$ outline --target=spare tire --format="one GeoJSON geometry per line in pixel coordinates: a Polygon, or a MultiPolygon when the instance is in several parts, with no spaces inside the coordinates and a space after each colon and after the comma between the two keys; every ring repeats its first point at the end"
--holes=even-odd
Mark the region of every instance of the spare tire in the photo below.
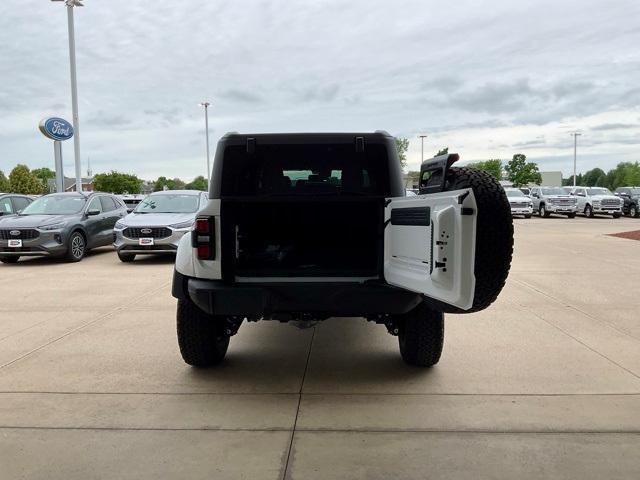
{"type": "Polygon", "coordinates": [[[451,191],[472,188],[478,209],[476,229],[475,268],[475,292],[472,308],[464,310],[448,305],[440,305],[443,311],[449,313],[470,313],[479,311],[484,309],[494,302],[504,286],[510,269],[513,251],[513,222],[509,203],[503,188],[495,177],[483,171],[466,167],[451,167],[448,172],[445,187],[445,191],[451,191]]]}

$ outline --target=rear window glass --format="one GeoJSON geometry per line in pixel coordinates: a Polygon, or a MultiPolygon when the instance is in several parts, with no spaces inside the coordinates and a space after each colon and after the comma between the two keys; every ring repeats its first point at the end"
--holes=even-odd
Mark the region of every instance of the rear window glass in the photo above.
{"type": "Polygon", "coordinates": [[[230,146],[226,148],[222,173],[222,196],[287,195],[301,196],[310,195],[390,195],[390,187],[386,148],[382,145],[367,145],[365,153],[356,153],[353,144],[335,145],[269,145],[257,146],[254,154],[247,154],[245,146],[230,146]]]}

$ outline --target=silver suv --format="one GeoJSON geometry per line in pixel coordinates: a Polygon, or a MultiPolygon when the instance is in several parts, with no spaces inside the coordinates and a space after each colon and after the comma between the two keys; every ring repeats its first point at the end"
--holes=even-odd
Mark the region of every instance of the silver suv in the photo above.
{"type": "Polygon", "coordinates": [[[600,214],[611,215],[615,218],[619,218],[622,214],[623,200],[615,196],[609,189],[602,187],[575,187],[571,193],[577,200],[578,211],[591,218],[596,214],[600,214]]]}
{"type": "Polygon", "coordinates": [[[123,262],[132,262],[137,254],[158,254],[175,253],[179,242],[183,235],[191,230],[197,213],[206,204],[208,196],[205,192],[190,190],[169,190],[152,193],[138,204],[132,212],[115,224],[114,233],[114,243],[119,259],[123,262]]]}
{"type": "Polygon", "coordinates": [[[552,213],[565,215],[569,218],[575,218],[577,210],[577,202],[576,198],[568,194],[560,187],[546,187],[533,187],[531,190],[531,197],[534,211],[538,212],[540,217],[549,217],[552,213]]]}

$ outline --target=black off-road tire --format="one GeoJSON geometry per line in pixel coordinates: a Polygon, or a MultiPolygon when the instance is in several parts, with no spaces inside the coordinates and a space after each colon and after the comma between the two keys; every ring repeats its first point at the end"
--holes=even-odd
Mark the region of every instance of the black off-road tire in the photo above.
{"type": "Polygon", "coordinates": [[[129,254],[117,252],[118,257],[120,261],[126,263],[133,262],[135,259],[136,255],[134,254],[129,254]]]}
{"type": "Polygon", "coordinates": [[[0,262],[7,264],[10,264],[17,263],[19,259],[19,256],[0,256],[0,262]]]}
{"type": "Polygon", "coordinates": [[[629,208],[629,216],[632,216],[630,217],[635,218],[639,216],[640,215],[640,211],[639,211],[637,206],[635,205],[631,205],[629,208]]]}
{"type": "Polygon", "coordinates": [[[478,209],[476,235],[475,264],[474,272],[476,281],[473,305],[469,310],[464,310],[448,305],[441,305],[441,309],[448,313],[470,313],[482,310],[489,306],[495,300],[505,284],[511,264],[513,251],[513,221],[509,202],[503,188],[495,178],[486,172],[466,167],[451,167],[448,174],[446,186],[447,191],[472,188],[478,209]]]}
{"type": "Polygon", "coordinates": [[[430,309],[425,303],[421,303],[410,312],[404,315],[399,316],[398,321],[399,332],[398,337],[401,356],[404,362],[410,365],[425,367],[430,367],[438,363],[443,349],[444,337],[444,316],[442,312],[430,309]]]}
{"type": "Polygon", "coordinates": [[[84,257],[86,253],[87,249],[87,243],[85,238],[83,234],[79,231],[73,231],[68,240],[68,249],[63,258],[68,262],[77,262],[81,261],[84,257]]]}
{"type": "Polygon", "coordinates": [[[197,367],[207,367],[219,364],[223,361],[227,351],[230,337],[224,333],[223,325],[219,317],[208,315],[191,302],[187,300],[178,300],[177,311],[177,334],[179,347],[182,357],[187,364],[197,367]]]}

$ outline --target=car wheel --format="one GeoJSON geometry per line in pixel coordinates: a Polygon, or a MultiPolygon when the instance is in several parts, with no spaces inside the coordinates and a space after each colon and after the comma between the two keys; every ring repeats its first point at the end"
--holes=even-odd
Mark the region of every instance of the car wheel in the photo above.
{"type": "Polygon", "coordinates": [[[629,216],[634,217],[638,217],[638,207],[635,205],[631,205],[629,208],[629,216]]]}
{"type": "Polygon", "coordinates": [[[524,218],[529,219],[533,216],[530,214],[526,214],[525,213],[524,218]]]}
{"type": "Polygon", "coordinates": [[[585,216],[586,216],[589,218],[593,218],[594,216],[592,207],[588,204],[585,207],[584,212],[585,216]]]}
{"type": "Polygon", "coordinates": [[[546,209],[545,205],[541,203],[539,213],[540,217],[548,218],[550,215],[550,214],[546,209]]]}
{"type": "Polygon", "coordinates": [[[425,367],[429,367],[438,363],[443,349],[444,335],[444,312],[429,309],[425,303],[421,303],[409,313],[399,316],[398,325],[399,330],[398,337],[401,356],[404,362],[410,365],[425,367]]]}
{"type": "Polygon", "coordinates": [[[614,213],[612,214],[613,218],[615,218],[616,219],[621,217],[621,214],[619,213],[614,213]]]}
{"type": "Polygon", "coordinates": [[[17,263],[19,259],[19,256],[0,256],[0,262],[7,264],[17,263]]]}
{"type": "Polygon", "coordinates": [[[179,347],[182,357],[187,364],[198,367],[207,367],[221,363],[227,352],[230,337],[224,332],[223,318],[207,314],[201,310],[194,304],[187,300],[178,300],[177,311],[177,334],[179,347]]]}
{"type": "Polygon", "coordinates": [[[567,213],[567,217],[571,219],[575,218],[576,217],[576,213],[569,213],[568,215],[567,213]]]}
{"type": "Polygon", "coordinates": [[[471,188],[474,194],[478,210],[477,218],[474,273],[476,281],[473,303],[469,310],[462,310],[456,307],[438,303],[438,310],[451,313],[469,313],[482,310],[487,307],[495,300],[505,284],[510,268],[513,251],[513,220],[509,203],[504,190],[496,179],[488,173],[473,168],[459,167],[451,167],[448,173],[445,190],[450,191],[471,188]]]}
{"type": "Polygon", "coordinates": [[[65,256],[65,259],[70,262],[77,262],[81,261],[84,256],[86,252],[86,244],[84,236],[80,232],[76,231],[71,234],[69,239],[69,243],[67,252],[65,256]]]}
{"type": "Polygon", "coordinates": [[[136,255],[134,254],[128,254],[117,252],[118,257],[121,262],[126,262],[124,263],[133,262],[135,259],[136,255]]]}

